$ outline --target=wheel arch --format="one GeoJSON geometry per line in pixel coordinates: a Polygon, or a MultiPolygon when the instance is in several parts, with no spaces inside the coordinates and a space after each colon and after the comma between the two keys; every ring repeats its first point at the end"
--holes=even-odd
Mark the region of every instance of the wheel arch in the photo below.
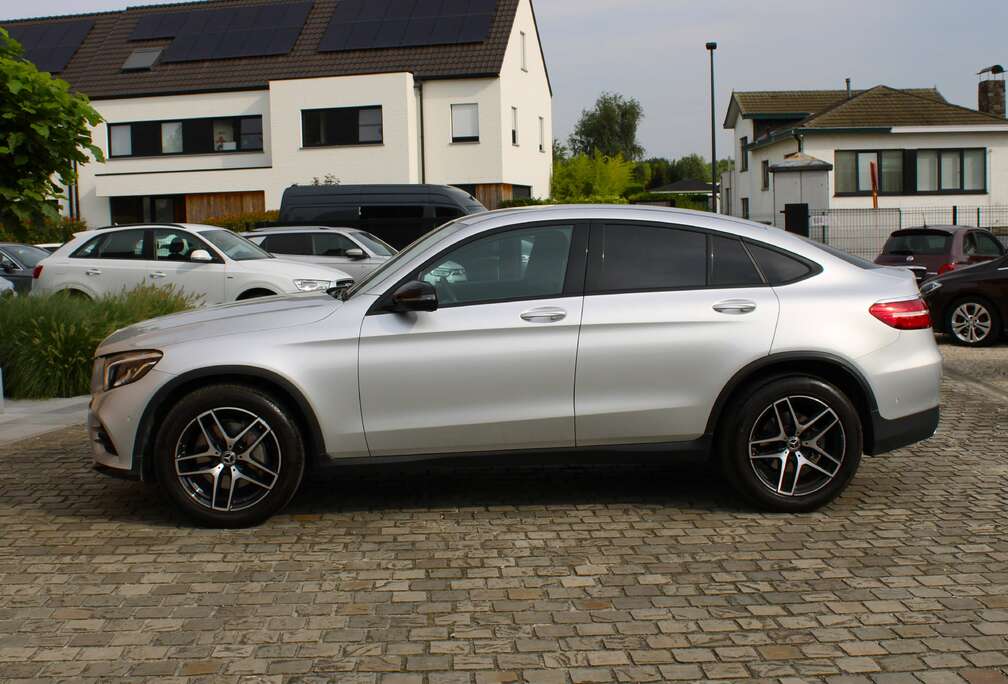
{"type": "Polygon", "coordinates": [[[869,383],[862,373],[849,362],[838,356],[822,352],[786,352],[768,356],[751,363],[741,369],[729,380],[716,400],[707,423],[706,433],[716,440],[718,428],[726,408],[746,389],[784,375],[809,375],[818,377],[836,386],[852,401],[861,421],[866,452],[871,453],[875,441],[874,424],[878,409],[877,401],[869,383]]]}
{"type": "Polygon", "coordinates": [[[302,392],[291,382],[275,372],[257,367],[235,365],[193,370],[179,375],[160,388],[149,401],[139,421],[133,451],[134,470],[144,481],[152,481],[156,478],[152,460],[149,456],[152,451],[156,437],[156,428],[177,400],[192,390],[214,383],[230,383],[246,385],[269,392],[293,411],[294,417],[306,441],[306,465],[310,468],[317,464],[320,456],[325,453],[325,444],[320,425],[314,411],[302,392]]]}
{"type": "Polygon", "coordinates": [[[235,301],[243,301],[257,297],[268,296],[275,296],[282,293],[277,292],[270,288],[262,286],[252,286],[244,289],[237,296],[235,301]]]}

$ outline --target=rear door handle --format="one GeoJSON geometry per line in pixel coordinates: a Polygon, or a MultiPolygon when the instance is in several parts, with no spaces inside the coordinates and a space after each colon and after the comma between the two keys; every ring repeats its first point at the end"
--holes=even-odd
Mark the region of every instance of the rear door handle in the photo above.
{"type": "Polygon", "coordinates": [[[85,275],[90,276],[97,276],[102,274],[102,271],[99,269],[88,269],[85,271],[85,275]]]}
{"type": "Polygon", "coordinates": [[[165,273],[163,272],[152,272],[149,276],[153,279],[158,279],[167,277],[165,273]]]}
{"type": "Polygon", "coordinates": [[[756,308],[756,303],[750,300],[740,299],[733,299],[719,302],[713,305],[713,309],[717,312],[732,315],[738,315],[752,313],[756,308]]]}
{"type": "Polygon", "coordinates": [[[523,320],[531,322],[556,322],[562,320],[566,317],[567,312],[561,308],[551,307],[540,307],[523,312],[519,315],[523,320]]]}

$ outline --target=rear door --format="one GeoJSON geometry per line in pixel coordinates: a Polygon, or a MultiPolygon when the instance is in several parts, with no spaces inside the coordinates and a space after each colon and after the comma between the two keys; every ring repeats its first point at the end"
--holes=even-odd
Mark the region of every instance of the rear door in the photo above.
{"type": "Polygon", "coordinates": [[[589,247],[589,262],[576,371],[575,404],[577,446],[685,441],[702,436],[715,399],[731,377],[745,365],[769,353],[778,316],[778,299],[759,273],[744,245],[737,237],[663,223],[608,222],[592,226],[589,247]]]}
{"type": "Polygon", "coordinates": [[[310,233],[303,232],[299,233],[271,233],[258,242],[261,247],[272,254],[279,256],[287,260],[311,263],[315,261],[312,242],[312,237],[310,233]]]}
{"type": "Polygon", "coordinates": [[[148,274],[148,283],[158,286],[168,286],[200,297],[203,305],[212,305],[226,302],[226,264],[216,251],[194,234],[181,229],[172,228],[154,229],[155,261],[148,274]],[[214,257],[214,262],[193,262],[190,258],[192,253],[198,250],[205,250],[214,257]]]}
{"type": "Polygon", "coordinates": [[[73,289],[76,284],[84,291],[94,296],[110,295],[134,289],[147,281],[147,275],[153,264],[153,254],[150,242],[152,231],[144,228],[110,231],[91,240],[69,258],[61,269],[64,273],[62,289],[73,289]]]}

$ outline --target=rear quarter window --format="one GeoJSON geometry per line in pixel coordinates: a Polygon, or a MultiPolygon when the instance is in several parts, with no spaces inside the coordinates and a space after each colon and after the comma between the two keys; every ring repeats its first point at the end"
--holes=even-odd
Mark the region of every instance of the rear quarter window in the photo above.
{"type": "Polygon", "coordinates": [[[815,273],[819,268],[798,256],[761,244],[747,241],[746,245],[750,253],[755,260],[768,284],[773,285],[783,285],[799,281],[815,273]]]}

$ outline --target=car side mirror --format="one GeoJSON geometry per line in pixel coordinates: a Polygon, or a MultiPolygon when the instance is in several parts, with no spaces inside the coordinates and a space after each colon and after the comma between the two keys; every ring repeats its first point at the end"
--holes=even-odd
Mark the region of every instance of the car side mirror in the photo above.
{"type": "Polygon", "coordinates": [[[437,292],[432,284],[422,281],[410,281],[399,287],[392,295],[392,311],[399,312],[424,311],[430,312],[437,310],[438,306],[437,292]]]}
{"type": "Polygon", "coordinates": [[[366,254],[362,249],[358,248],[351,248],[344,251],[344,255],[348,258],[356,260],[362,259],[366,258],[366,254]]]}
{"type": "Polygon", "coordinates": [[[205,263],[213,262],[213,258],[207,250],[199,249],[194,251],[190,254],[189,258],[190,262],[205,263]]]}

